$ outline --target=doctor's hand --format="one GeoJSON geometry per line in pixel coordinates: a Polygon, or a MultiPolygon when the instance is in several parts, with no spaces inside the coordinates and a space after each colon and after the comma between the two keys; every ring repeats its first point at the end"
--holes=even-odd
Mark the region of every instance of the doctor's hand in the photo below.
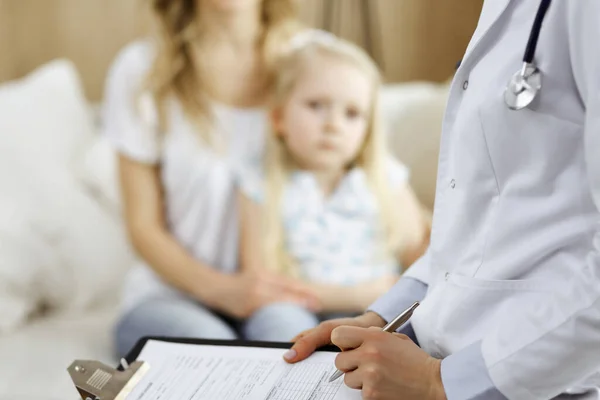
{"type": "Polygon", "coordinates": [[[345,372],[344,379],[346,385],[351,388],[362,389],[363,400],[431,400],[446,399],[440,373],[441,361],[430,356],[422,350],[405,335],[384,332],[377,328],[363,328],[351,326],[342,326],[335,329],[332,333],[332,342],[344,351],[336,357],[335,365],[340,370],[345,372]]]}
{"type": "Polygon", "coordinates": [[[287,362],[294,363],[301,361],[307,358],[318,348],[332,343],[331,338],[332,332],[337,328],[341,326],[354,326],[366,328],[369,327],[378,327],[380,330],[386,323],[379,315],[373,312],[368,312],[360,316],[352,318],[343,318],[328,320],[323,322],[316,327],[302,332],[293,339],[294,344],[290,350],[284,354],[284,358],[287,362]]]}

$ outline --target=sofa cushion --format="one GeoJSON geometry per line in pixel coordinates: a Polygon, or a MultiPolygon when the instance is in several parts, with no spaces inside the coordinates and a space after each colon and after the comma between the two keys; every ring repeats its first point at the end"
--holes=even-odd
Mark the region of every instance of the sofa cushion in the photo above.
{"type": "Polygon", "coordinates": [[[449,88],[449,83],[440,84],[428,82],[413,82],[385,86],[382,92],[381,105],[384,125],[389,134],[389,143],[392,153],[402,161],[411,170],[411,184],[420,200],[427,208],[432,209],[434,204],[439,149],[442,124],[449,88]]]}
{"type": "Polygon", "coordinates": [[[3,246],[0,252],[0,310],[10,309],[11,318],[0,324],[0,331],[6,331],[25,321],[28,315],[43,308],[73,310],[83,310],[109,297],[118,296],[122,278],[132,258],[121,223],[106,212],[98,203],[78,182],[73,171],[77,155],[82,153],[95,137],[87,103],[83,95],[75,69],[69,61],[56,61],[42,67],[24,79],[0,86],[0,179],[3,189],[0,193],[0,207],[5,208],[0,214],[0,242],[3,246]]]}
{"type": "Polygon", "coordinates": [[[47,400],[74,400],[80,398],[72,382],[66,369],[76,359],[98,360],[110,366],[116,366],[117,362],[111,343],[111,332],[117,316],[117,308],[90,309],[85,313],[61,313],[36,320],[15,332],[1,336],[0,342],[0,400],[42,399],[47,400]]]}
{"type": "MultiPolygon", "coordinates": [[[[52,248],[36,228],[35,207],[33,203],[33,197],[17,196],[12,197],[0,196],[0,316],[0,334],[24,323],[28,316],[38,310],[41,303],[43,286],[40,279],[44,275],[43,271],[48,269],[56,262],[52,248]]],[[[23,187],[3,178],[2,183],[3,189],[14,193],[23,187]]]]}

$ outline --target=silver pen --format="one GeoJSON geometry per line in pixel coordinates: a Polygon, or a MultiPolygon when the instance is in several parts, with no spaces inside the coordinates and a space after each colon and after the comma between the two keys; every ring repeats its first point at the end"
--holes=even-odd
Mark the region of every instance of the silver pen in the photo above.
{"type": "MultiPolygon", "coordinates": [[[[415,303],[403,312],[382,328],[382,331],[387,332],[393,333],[394,332],[405,324],[411,317],[415,309],[420,305],[419,302],[415,302],[415,303]]],[[[329,382],[333,382],[344,374],[341,370],[336,370],[336,372],[330,377],[329,382]]]]}

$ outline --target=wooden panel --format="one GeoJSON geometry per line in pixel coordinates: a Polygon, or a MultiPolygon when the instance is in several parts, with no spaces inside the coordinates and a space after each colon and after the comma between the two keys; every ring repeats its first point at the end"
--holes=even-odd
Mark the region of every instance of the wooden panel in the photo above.
{"type": "Polygon", "coordinates": [[[482,5],[482,0],[400,0],[376,0],[380,3],[379,12],[381,17],[385,48],[386,73],[389,80],[394,81],[419,80],[431,80],[440,81],[448,79],[453,73],[457,61],[461,59],[476,25],[482,5]]]}
{"type": "Polygon", "coordinates": [[[10,38],[11,25],[13,20],[9,16],[8,3],[4,0],[0,0],[0,82],[9,79],[14,76],[14,60],[11,53],[10,38]]]}

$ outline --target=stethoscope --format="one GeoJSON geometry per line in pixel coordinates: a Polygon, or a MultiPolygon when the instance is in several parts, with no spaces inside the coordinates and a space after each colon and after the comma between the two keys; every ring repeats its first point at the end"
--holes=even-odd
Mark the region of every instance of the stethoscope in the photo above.
{"type": "Polygon", "coordinates": [[[528,41],[523,59],[523,65],[521,69],[513,75],[506,88],[504,95],[505,102],[509,109],[514,110],[520,110],[530,105],[536,97],[542,87],[542,74],[533,60],[534,58],[542,24],[551,2],[551,0],[541,0],[531,31],[528,41]]]}

